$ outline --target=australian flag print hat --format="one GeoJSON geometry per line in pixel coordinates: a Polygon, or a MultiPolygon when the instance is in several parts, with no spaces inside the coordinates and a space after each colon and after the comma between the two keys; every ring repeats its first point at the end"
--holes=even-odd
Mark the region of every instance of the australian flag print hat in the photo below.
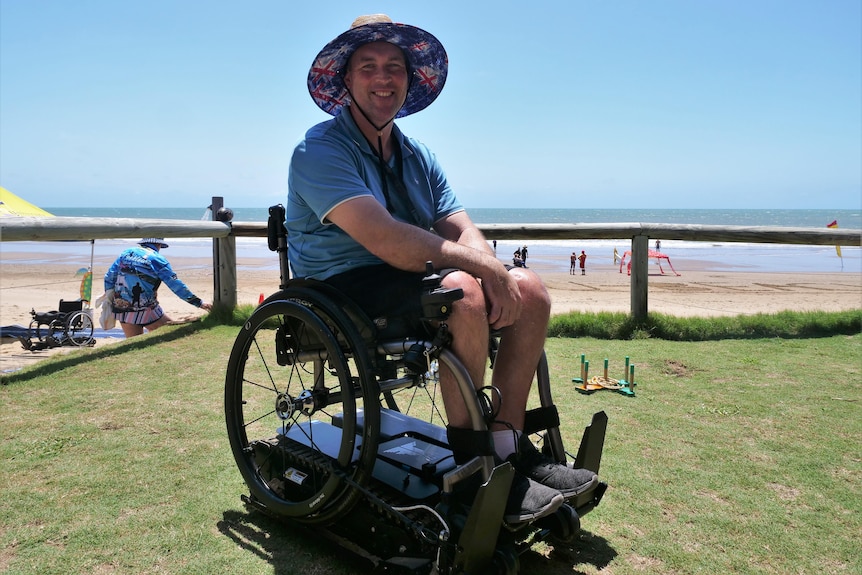
{"type": "Polygon", "coordinates": [[[362,45],[378,41],[384,41],[400,47],[405,55],[411,79],[405,103],[395,117],[399,118],[418,112],[432,103],[441,92],[446,80],[448,69],[448,59],[445,49],[435,36],[417,27],[393,22],[385,13],[358,17],[348,30],[327,44],[316,57],[311,67],[307,82],[309,93],[318,107],[333,116],[337,115],[351,100],[343,80],[344,69],[351,55],[362,45]]]}

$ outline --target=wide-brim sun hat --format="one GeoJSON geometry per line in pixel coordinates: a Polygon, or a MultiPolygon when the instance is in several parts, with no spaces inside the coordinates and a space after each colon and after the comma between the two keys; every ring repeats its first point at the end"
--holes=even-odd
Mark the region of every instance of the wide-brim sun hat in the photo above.
{"type": "Polygon", "coordinates": [[[350,95],[342,79],[348,60],[359,47],[368,43],[382,41],[398,46],[404,52],[411,77],[408,93],[404,104],[394,118],[399,118],[418,112],[432,103],[442,91],[448,72],[448,58],[444,47],[436,37],[426,31],[414,26],[394,22],[386,15],[376,14],[357,18],[349,29],[330,42],[319,52],[310,69],[307,82],[309,92],[316,105],[326,112],[334,116],[350,103],[350,95]]]}
{"type": "Polygon", "coordinates": [[[156,246],[160,248],[168,248],[169,246],[164,240],[164,238],[158,238],[151,237],[142,239],[137,243],[140,245],[151,245],[156,246]]]}

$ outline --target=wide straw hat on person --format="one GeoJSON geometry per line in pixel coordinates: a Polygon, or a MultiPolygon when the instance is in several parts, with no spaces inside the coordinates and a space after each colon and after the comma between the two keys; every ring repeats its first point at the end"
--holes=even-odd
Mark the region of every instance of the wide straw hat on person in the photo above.
{"type": "Polygon", "coordinates": [[[317,106],[333,116],[338,115],[344,106],[350,104],[350,96],[342,78],[348,61],[357,48],[371,42],[384,41],[400,47],[405,55],[411,79],[406,101],[395,117],[400,118],[422,110],[433,102],[441,92],[446,80],[448,69],[448,59],[445,49],[435,36],[417,27],[394,22],[384,13],[358,17],[348,30],[327,44],[316,57],[311,67],[307,82],[309,92],[317,106]]]}
{"type": "Polygon", "coordinates": [[[164,240],[164,238],[157,238],[152,237],[148,238],[144,238],[137,243],[140,245],[150,245],[155,246],[161,248],[168,248],[169,246],[164,240]]]}

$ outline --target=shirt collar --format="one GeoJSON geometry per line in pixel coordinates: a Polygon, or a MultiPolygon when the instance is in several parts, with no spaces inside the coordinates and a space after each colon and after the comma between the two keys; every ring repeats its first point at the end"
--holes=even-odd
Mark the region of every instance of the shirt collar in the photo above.
{"type": "MultiPolygon", "coordinates": [[[[346,105],[335,119],[336,123],[344,130],[363,152],[376,158],[376,154],[371,147],[368,141],[362,133],[349,111],[346,105]]],[[[406,145],[404,136],[399,127],[393,121],[392,126],[392,134],[402,149],[402,156],[406,157],[413,154],[412,149],[406,145]]]]}

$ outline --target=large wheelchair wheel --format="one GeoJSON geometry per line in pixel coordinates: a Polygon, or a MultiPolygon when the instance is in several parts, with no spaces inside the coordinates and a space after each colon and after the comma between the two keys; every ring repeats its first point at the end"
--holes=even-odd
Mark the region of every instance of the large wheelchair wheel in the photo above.
{"type": "Polygon", "coordinates": [[[93,340],[94,325],[91,316],[82,310],[69,314],[65,322],[64,331],[65,338],[74,345],[79,346],[89,345],[93,340]]]}
{"type": "Polygon", "coordinates": [[[333,309],[320,309],[320,301],[294,295],[288,290],[271,298],[257,309],[243,327],[235,342],[228,364],[225,392],[226,423],[231,447],[237,464],[254,498],[272,514],[303,522],[325,524],[336,520],[350,509],[362,495],[356,487],[364,485],[370,477],[376,455],[379,431],[379,410],[378,393],[369,361],[357,332],[333,309]]]}

